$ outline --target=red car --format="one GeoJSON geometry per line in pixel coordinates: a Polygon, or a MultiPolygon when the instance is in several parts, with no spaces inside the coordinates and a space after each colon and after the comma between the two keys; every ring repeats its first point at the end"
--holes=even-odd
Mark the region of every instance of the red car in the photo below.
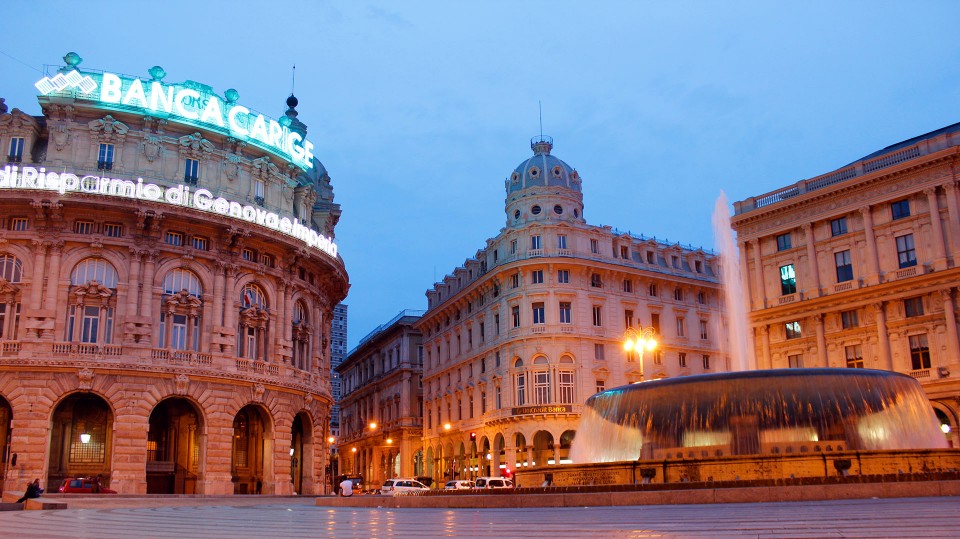
{"type": "Polygon", "coordinates": [[[97,478],[65,478],[59,488],[59,492],[64,493],[93,493],[116,494],[117,492],[101,485],[97,478]]]}

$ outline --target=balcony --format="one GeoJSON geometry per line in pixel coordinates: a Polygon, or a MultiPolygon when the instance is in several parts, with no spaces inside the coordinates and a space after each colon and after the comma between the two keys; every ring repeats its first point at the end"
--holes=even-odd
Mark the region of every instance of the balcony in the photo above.
{"type": "Polygon", "coordinates": [[[887,280],[899,280],[914,277],[925,273],[924,266],[916,265],[892,271],[887,273],[887,280]]]}
{"type": "Polygon", "coordinates": [[[73,358],[82,357],[98,358],[107,357],[119,357],[123,355],[122,347],[118,345],[102,345],[94,343],[82,343],[60,342],[53,344],[52,353],[56,356],[64,356],[73,358]]]}
{"type": "Polygon", "coordinates": [[[917,379],[921,379],[930,378],[930,369],[924,369],[920,370],[916,370],[909,373],[911,377],[917,379]]]}
{"type": "Polygon", "coordinates": [[[18,355],[21,349],[21,345],[20,341],[2,341],[0,344],[0,356],[18,355]]]}
{"type": "Polygon", "coordinates": [[[261,361],[238,358],[236,361],[236,370],[242,372],[252,372],[258,374],[275,376],[279,375],[279,366],[275,364],[269,364],[261,361]]]}
{"type": "Polygon", "coordinates": [[[850,280],[845,282],[835,284],[833,287],[833,292],[836,293],[852,290],[855,287],[853,286],[855,281],[850,280]]]}
{"type": "Polygon", "coordinates": [[[527,251],[527,256],[530,257],[539,257],[543,256],[543,250],[541,249],[531,249],[527,251]]]}
{"type": "Polygon", "coordinates": [[[798,300],[798,293],[792,293],[794,294],[785,295],[778,298],[779,304],[782,305],[792,303],[798,300]]]}

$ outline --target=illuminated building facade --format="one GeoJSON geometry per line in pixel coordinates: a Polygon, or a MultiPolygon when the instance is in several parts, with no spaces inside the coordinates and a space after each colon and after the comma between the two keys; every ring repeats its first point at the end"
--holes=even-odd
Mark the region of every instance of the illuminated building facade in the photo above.
{"type": "Polygon", "coordinates": [[[428,310],[416,326],[424,335],[424,429],[425,473],[438,481],[501,474],[518,467],[566,462],[585,399],[599,391],[643,380],[729,370],[727,358],[720,350],[725,328],[716,256],[704,251],[585,223],[581,179],[578,172],[552,154],[552,139],[538,138],[532,141],[533,156],[523,161],[506,181],[506,226],[478,252],[427,292],[428,310]],[[626,329],[654,327],[659,345],[655,351],[626,352],[622,345],[626,329]]]}
{"type": "Polygon", "coordinates": [[[951,442],[958,447],[957,418],[960,411],[960,345],[957,322],[957,287],[960,282],[960,204],[957,185],[957,156],[960,151],[960,123],[882,149],[840,169],[735,203],[732,225],[738,236],[745,303],[748,307],[758,368],[839,367],[883,369],[909,374],[921,382],[951,442]]]}
{"type": "Polygon", "coordinates": [[[339,449],[341,473],[361,473],[369,486],[378,485],[387,478],[423,476],[422,426],[423,403],[422,386],[423,350],[420,331],[413,327],[424,311],[404,310],[389,321],[370,332],[347,357],[337,370],[340,375],[342,387],[339,449]]]}
{"type": "Polygon", "coordinates": [[[327,173],[313,155],[292,94],[284,117],[273,121],[238,104],[235,89],[220,95],[198,83],[165,84],[163,68],[152,67],[149,81],[79,68],[80,57],[71,52],[64,59],[68,66],[36,83],[42,115],[35,117],[0,105],[0,144],[6,153],[0,172],[0,424],[4,482],[14,488],[37,476],[51,490],[68,476],[98,476],[120,493],[311,494],[324,493],[330,408],[333,403],[329,379],[331,318],[348,289],[347,273],[332,238],[339,214],[327,173]]]}

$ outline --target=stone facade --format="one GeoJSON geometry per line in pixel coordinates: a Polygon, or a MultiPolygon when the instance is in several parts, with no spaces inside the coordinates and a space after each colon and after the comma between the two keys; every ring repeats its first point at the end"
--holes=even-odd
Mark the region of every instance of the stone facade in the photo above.
{"type": "Polygon", "coordinates": [[[428,310],[416,326],[424,333],[424,438],[426,474],[438,481],[509,473],[518,467],[566,462],[585,399],[602,390],[647,379],[730,370],[723,348],[725,327],[716,256],[705,251],[585,223],[579,172],[551,154],[553,140],[538,137],[531,142],[534,155],[519,165],[505,183],[507,225],[470,259],[427,292],[428,310]],[[654,327],[659,345],[654,352],[625,352],[622,345],[627,328],[654,327]]]}
{"type": "Polygon", "coordinates": [[[366,488],[375,488],[388,478],[421,476],[423,472],[422,419],[423,412],[422,377],[423,351],[420,332],[413,327],[422,315],[422,311],[405,310],[367,335],[337,369],[341,379],[343,395],[340,401],[342,417],[339,445],[341,473],[358,473],[364,476],[366,488]]]}
{"type": "MultiPolygon", "coordinates": [[[[3,479],[10,489],[38,476],[49,491],[65,477],[92,474],[122,493],[280,494],[325,492],[331,391],[329,379],[331,317],[349,287],[344,261],[284,233],[250,221],[172,203],[77,190],[64,193],[25,187],[14,182],[11,167],[151,183],[165,189],[180,185],[289,217],[299,216],[305,226],[331,238],[339,213],[325,172],[305,171],[270,151],[230,136],[223,130],[204,130],[167,115],[152,115],[134,107],[109,107],[70,89],[39,96],[42,116],[34,117],[0,105],[0,141],[6,157],[5,188],[0,190],[0,444],[4,448],[3,479]]],[[[289,97],[285,125],[305,132],[306,127],[296,119],[296,98],[289,97]]],[[[68,58],[70,69],[79,64],[79,57],[68,58]]]]}
{"type": "Polygon", "coordinates": [[[922,383],[941,422],[951,428],[948,438],[954,446],[960,446],[957,432],[960,409],[960,346],[957,322],[957,286],[960,281],[960,202],[957,185],[957,156],[960,149],[960,124],[956,124],[885,148],[842,168],[736,204],[732,225],[737,234],[744,293],[758,368],[817,367],[873,368],[909,374],[922,383]]]}

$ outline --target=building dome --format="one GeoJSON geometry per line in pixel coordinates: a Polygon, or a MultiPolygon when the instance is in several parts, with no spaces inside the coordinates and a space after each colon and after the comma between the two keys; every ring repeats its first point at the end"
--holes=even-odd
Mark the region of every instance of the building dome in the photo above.
{"type": "Polygon", "coordinates": [[[539,136],[531,139],[531,145],[534,155],[520,164],[511,175],[507,183],[507,190],[508,194],[530,187],[539,186],[556,186],[565,187],[580,192],[581,188],[579,175],[576,170],[560,159],[550,153],[553,146],[552,137],[539,136]]]}
{"type": "Polygon", "coordinates": [[[534,221],[573,221],[583,223],[583,199],[581,187],[581,178],[575,169],[560,159],[552,155],[553,138],[541,135],[531,138],[531,145],[534,155],[523,162],[512,172],[505,182],[507,225],[515,227],[534,221]]]}

